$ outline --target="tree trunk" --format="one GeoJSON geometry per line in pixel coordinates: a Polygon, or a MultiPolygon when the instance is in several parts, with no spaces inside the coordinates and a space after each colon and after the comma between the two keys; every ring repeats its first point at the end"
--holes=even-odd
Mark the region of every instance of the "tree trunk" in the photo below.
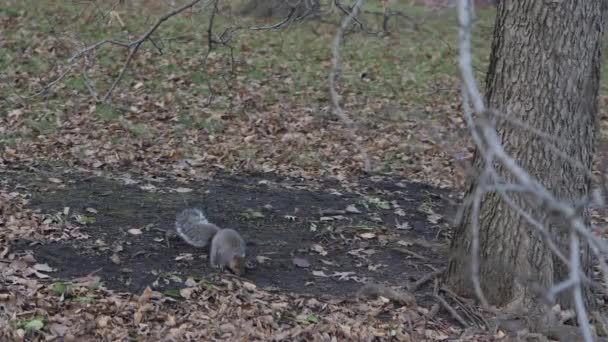
{"type": "MultiPolygon", "coordinates": [[[[601,42],[606,10],[605,1],[579,0],[548,1],[528,0],[501,0],[498,5],[490,63],[486,81],[486,102],[489,107],[560,139],[556,148],[591,170],[595,136],[601,61],[601,42]]],[[[567,277],[567,267],[555,258],[530,226],[496,194],[487,194],[482,200],[479,218],[480,232],[480,282],[485,295],[492,304],[501,305],[520,303],[529,308],[538,303],[538,286],[546,288],[567,277]]],[[[497,128],[506,150],[534,177],[561,199],[572,200],[585,195],[590,187],[590,180],[585,173],[560,157],[549,146],[549,142],[500,119],[497,128]]],[[[455,230],[451,248],[451,258],[446,276],[449,286],[465,295],[473,295],[470,277],[470,240],[471,208],[465,208],[464,218],[455,230]]],[[[546,214],[535,211],[514,194],[513,199],[527,211],[542,222],[547,224],[567,255],[567,236],[548,221],[546,214]]],[[[570,307],[570,292],[566,291],[559,299],[560,304],[570,307]]],[[[480,156],[476,151],[474,163],[477,167],[483,165],[480,156]]],[[[473,180],[466,195],[473,193],[476,185],[473,180]]],[[[507,180],[509,175],[498,170],[507,180]]]]}

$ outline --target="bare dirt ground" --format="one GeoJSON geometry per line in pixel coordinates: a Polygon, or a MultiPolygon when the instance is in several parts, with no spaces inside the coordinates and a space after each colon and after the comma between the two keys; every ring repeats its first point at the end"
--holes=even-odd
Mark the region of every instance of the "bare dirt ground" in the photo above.
{"type": "Polygon", "coordinates": [[[124,181],[112,180],[75,173],[53,175],[54,183],[48,181],[50,174],[6,172],[1,175],[9,184],[32,193],[31,206],[50,218],[69,209],[67,220],[89,238],[43,243],[21,240],[18,244],[23,251],[31,251],[37,260],[53,268],[52,276],[67,280],[95,273],[109,289],[139,293],[147,287],[168,293],[179,288],[188,276],[204,277],[214,272],[208,265],[205,249],[198,249],[176,239],[167,247],[164,231],[173,227],[175,214],[186,207],[203,208],[211,221],[223,227],[231,227],[241,232],[247,242],[250,259],[257,260],[254,269],[249,270],[243,277],[263,288],[274,288],[297,293],[328,294],[345,297],[351,296],[364,281],[378,281],[397,286],[402,286],[444,266],[447,247],[445,237],[446,221],[443,217],[447,204],[442,198],[450,195],[425,185],[389,179],[361,179],[357,187],[346,189],[336,182],[310,184],[301,180],[280,178],[272,175],[221,176],[202,183],[178,184],[166,182],[153,185],[143,183],[126,185],[124,181]]]}
{"type": "MultiPolygon", "coordinates": [[[[331,335],[349,340],[392,339],[407,341],[462,339],[463,331],[446,311],[439,310],[432,279],[427,276],[445,267],[449,234],[447,217],[453,214],[451,193],[425,185],[382,176],[364,177],[348,184],[330,180],[318,182],[269,174],[217,175],[204,181],[183,183],[161,178],[136,179],[126,175],[104,175],[53,166],[43,167],[3,168],[0,208],[5,229],[0,235],[0,239],[10,243],[0,250],[0,282],[7,291],[0,290],[1,323],[10,327],[3,336],[10,339],[35,340],[60,338],[64,340],[130,340],[135,339],[173,341],[210,339],[229,340],[322,340],[331,335]],[[198,249],[176,239],[167,247],[164,232],[173,227],[175,214],[186,207],[204,208],[210,220],[221,226],[237,229],[247,241],[249,258],[255,265],[240,278],[208,267],[207,249],[198,249]],[[415,302],[399,302],[382,298],[359,301],[356,294],[363,284],[380,283],[413,296],[415,302]]],[[[466,340],[487,341],[487,332],[480,335],[470,334],[466,340]]],[[[456,301],[455,307],[467,308],[468,304],[456,301]]]]}

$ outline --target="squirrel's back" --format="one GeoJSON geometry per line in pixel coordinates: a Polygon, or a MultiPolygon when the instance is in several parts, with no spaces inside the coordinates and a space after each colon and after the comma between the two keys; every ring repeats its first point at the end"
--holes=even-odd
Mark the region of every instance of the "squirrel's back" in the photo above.
{"type": "Polygon", "coordinates": [[[202,211],[198,209],[190,208],[191,209],[186,209],[177,215],[175,226],[176,233],[185,241],[189,244],[196,247],[205,247],[220,229],[216,225],[209,223],[202,211]]]}

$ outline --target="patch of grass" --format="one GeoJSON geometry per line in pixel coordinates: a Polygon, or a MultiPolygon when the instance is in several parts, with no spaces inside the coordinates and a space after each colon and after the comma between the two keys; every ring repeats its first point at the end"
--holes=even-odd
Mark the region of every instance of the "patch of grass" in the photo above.
{"type": "MultiPolygon", "coordinates": [[[[179,100],[169,101],[171,113],[189,113],[167,120],[168,130],[197,129],[219,134],[232,119],[225,121],[195,115],[209,109],[216,112],[231,110],[241,113],[238,93],[255,93],[255,100],[270,107],[280,101],[288,101],[291,108],[300,109],[305,106],[315,109],[329,107],[328,81],[335,25],[316,21],[304,21],[276,31],[237,31],[230,42],[234,54],[225,46],[216,46],[204,65],[202,60],[207,51],[206,15],[194,10],[166,20],[153,36],[162,54],[148,41],[142,46],[115,92],[110,105],[98,104],[92,116],[103,122],[115,122],[135,137],[145,138],[162,129],[162,123],[153,127],[135,120],[130,121],[121,108],[135,107],[148,112],[156,111],[155,101],[162,101],[165,96],[179,100]],[[213,93],[213,102],[208,106],[206,98],[210,93],[209,86],[213,93]],[[143,81],[144,87],[134,91],[133,84],[143,81]],[[237,72],[231,75],[233,65],[237,72]]],[[[354,31],[346,36],[340,50],[341,60],[338,84],[345,106],[357,100],[368,104],[377,101],[390,101],[421,109],[438,100],[455,101],[435,89],[458,87],[458,72],[456,67],[457,27],[454,12],[430,15],[428,9],[398,1],[393,9],[400,10],[415,18],[428,16],[416,31],[409,19],[391,17],[392,34],[385,38],[354,31]]],[[[18,95],[31,92],[29,78],[49,73],[49,66],[64,65],[76,47],[56,38],[49,30],[78,34],[79,39],[90,44],[103,38],[112,38],[122,41],[132,40],[147,29],[168,8],[166,4],[159,5],[155,13],[147,6],[139,12],[129,10],[128,6],[99,3],[97,8],[87,2],[77,5],[47,0],[23,0],[12,4],[1,12],[11,11],[25,17],[19,19],[19,24],[1,28],[10,42],[6,54],[0,54],[0,67],[4,70],[13,65],[19,69],[12,80],[26,79],[16,87],[18,95]],[[115,9],[125,26],[115,17],[107,15],[115,9]]],[[[89,115],[90,97],[81,76],[70,76],[61,81],[61,85],[51,90],[52,96],[34,100],[28,113],[39,113],[43,110],[59,113],[67,113],[77,108],[83,116],[89,115]]],[[[102,96],[119,72],[127,56],[128,50],[106,44],[89,57],[93,63],[89,75],[102,96]]],[[[478,33],[474,36],[475,64],[482,75],[486,68],[491,35],[492,10],[478,10],[478,33]]],[[[231,17],[217,16],[215,26],[216,35],[235,25],[267,25],[272,23],[241,18],[242,24],[231,17]]],[[[288,159],[299,165],[321,166],[326,160],[309,151],[299,151],[288,159]]],[[[56,130],[51,120],[41,121],[31,118],[26,125],[39,132],[50,133],[56,130]]],[[[368,25],[370,31],[381,29],[381,17],[364,13],[360,16],[368,25]]],[[[252,159],[260,156],[260,150],[244,148],[233,158],[252,159]]],[[[381,11],[380,3],[367,3],[366,10],[381,11]]],[[[343,14],[337,12],[326,20],[338,23],[343,14]]],[[[118,134],[110,140],[117,144],[124,143],[125,137],[118,134]]],[[[368,115],[370,106],[355,106],[353,111],[368,110],[362,115],[368,115]]],[[[13,90],[0,86],[0,91],[13,90]]]]}
{"type": "Polygon", "coordinates": [[[13,54],[11,51],[5,51],[1,54],[0,55],[0,68],[3,70],[8,67],[14,63],[14,59],[13,54]]]}
{"type": "Polygon", "coordinates": [[[62,282],[57,282],[52,284],[52,290],[55,294],[56,296],[63,297],[70,295],[70,294],[72,290],[71,286],[66,284],[62,282]]]}
{"type": "Polygon", "coordinates": [[[148,138],[152,135],[152,130],[150,126],[144,123],[134,123],[122,117],[119,120],[122,127],[132,133],[135,137],[140,138],[148,138]]]}
{"type": "Polygon", "coordinates": [[[43,117],[34,119],[30,118],[26,119],[26,123],[28,127],[30,127],[35,133],[45,135],[55,133],[57,130],[57,126],[54,120],[53,120],[47,116],[43,117]]]}
{"type": "Polygon", "coordinates": [[[96,113],[98,117],[105,121],[113,121],[118,120],[122,116],[120,111],[117,110],[110,105],[106,104],[98,104],[96,107],[96,113]]]}
{"type": "Polygon", "coordinates": [[[211,118],[207,118],[200,121],[196,122],[195,127],[198,129],[203,129],[207,131],[212,134],[216,134],[224,130],[224,125],[222,121],[220,120],[215,119],[211,118]]]}
{"type": "Polygon", "coordinates": [[[4,7],[0,7],[0,14],[4,15],[8,17],[18,17],[22,15],[23,14],[23,10],[20,9],[15,7],[9,6],[2,6],[4,7]]]}
{"type": "Polygon", "coordinates": [[[27,331],[38,331],[40,330],[45,326],[46,320],[43,316],[38,316],[26,321],[22,321],[17,325],[21,328],[27,331]]]}
{"type": "Polygon", "coordinates": [[[194,71],[196,72],[192,72],[189,76],[192,83],[198,86],[207,86],[207,76],[203,73],[199,71],[194,71]]]}
{"type": "Polygon", "coordinates": [[[18,66],[22,71],[29,73],[41,73],[48,72],[49,65],[47,60],[42,57],[37,56],[33,56],[33,57],[25,61],[18,66]]]}
{"type": "Polygon", "coordinates": [[[22,136],[21,134],[11,133],[12,134],[7,133],[5,134],[0,134],[0,146],[14,147],[16,146],[18,141],[22,136]]]}
{"type": "Polygon", "coordinates": [[[122,136],[115,135],[111,137],[110,142],[114,145],[118,145],[123,143],[124,141],[124,137],[122,136]]]}
{"type": "Polygon", "coordinates": [[[86,86],[82,76],[79,75],[75,76],[69,77],[65,80],[65,84],[68,88],[80,91],[82,91],[86,90],[86,86]]]}
{"type": "Polygon", "coordinates": [[[191,114],[183,113],[179,115],[178,120],[178,125],[179,125],[185,128],[190,128],[194,126],[195,121],[191,114]]]}

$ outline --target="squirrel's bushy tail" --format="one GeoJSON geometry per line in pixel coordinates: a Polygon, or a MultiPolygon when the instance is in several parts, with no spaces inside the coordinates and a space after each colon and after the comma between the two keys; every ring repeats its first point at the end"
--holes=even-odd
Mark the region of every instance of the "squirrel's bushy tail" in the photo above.
{"type": "Polygon", "coordinates": [[[199,209],[193,208],[188,208],[179,213],[176,218],[176,224],[179,225],[191,224],[202,223],[209,223],[206,217],[203,212],[199,209]]]}
{"type": "Polygon", "coordinates": [[[213,224],[209,223],[202,211],[198,209],[190,208],[191,209],[186,209],[177,215],[175,224],[176,232],[181,238],[189,244],[196,247],[205,247],[214,236],[220,229],[213,224]]]}

